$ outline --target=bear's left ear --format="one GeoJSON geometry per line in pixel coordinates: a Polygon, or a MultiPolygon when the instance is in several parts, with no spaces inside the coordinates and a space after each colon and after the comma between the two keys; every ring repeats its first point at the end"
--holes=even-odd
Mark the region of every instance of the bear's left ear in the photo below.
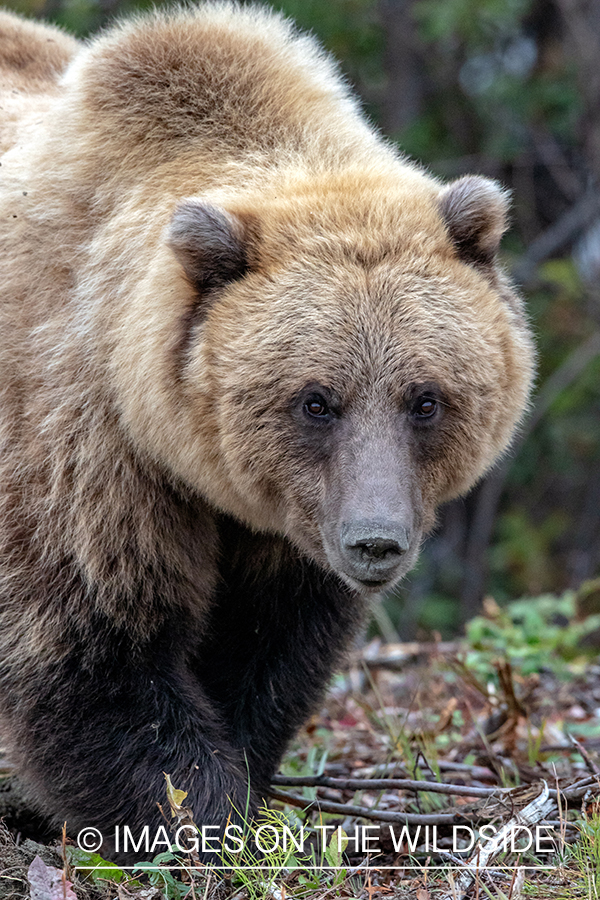
{"type": "Polygon", "coordinates": [[[445,222],[451,239],[461,259],[465,262],[481,268],[490,268],[494,262],[499,248],[501,238],[508,225],[509,196],[497,182],[478,176],[466,176],[448,185],[441,193],[438,201],[441,214],[445,222]]]}
{"type": "Polygon", "coordinates": [[[166,233],[166,240],[180,263],[189,281],[203,294],[223,286],[243,276],[248,268],[247,237],[245,224],[240,219],[218,206],[190,197],[177,205],[166,233]]]}

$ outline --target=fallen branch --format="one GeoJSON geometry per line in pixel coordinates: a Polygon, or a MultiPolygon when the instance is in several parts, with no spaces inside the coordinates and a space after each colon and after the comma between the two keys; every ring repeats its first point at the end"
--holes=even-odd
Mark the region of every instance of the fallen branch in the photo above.
{"type": "Polygon", "coordinates": [[[416,814],[385,811],[318,799],[313,801],[303,797],[285,792],[270,790],[269,795],[273,798],[308,812],[312,811],[333,813],[401,825],[443,825],[464,824],[471,821],[471,817],[456,812],[432,814],[416,814]]]}
{"type": "Polygon", "coordinates": [[[438,782],[397,778],[344,778],[321,776],[289,776],[276,775],[272,783],[281,786],[298,786],[334,788],[340,790],[382,790],[391,789],[405,790],[415,792],[426,791],[445,794],[475,797],[489,797],[511,790],[494,787],[475,787],[438,782]]]}
{"type": "Polygon", "coordinates": [[[570,734],[566,734],[573,748],[577,750],[582,757],[590,773],[595,776],[600,776],[600,770],[585,748],[570,734]]]}
{"type": "MultiPolygon", "coordinates": [[[[319,787],[353,791],[394,789],[411,791],[415,793],[426,792],[475,797],[492,798],[504,801],[512,797],[519,788],[478,787],[430,781],[388,778],[344,778],[323,776],[289,776],[277,775],[273,777],[272,784],[284,787],[319,787]]],[[[590,788],[596,787],[600,788],[599,776],[587,775],[586,776],[561,789],[560,794],[568,800],[580,799],[590,788]]],[[[318,799],[317,801],[322,809],[324,803],[332,803],[341,809],[358,816],[362,814],[355,811],[364,808],[318,799]]],[[[272,791],[270,795],[278,799],[294,797],[306,805],[313,801],[282,792],[272,791]]],[[[555,789],[548,789],[550,798],[556,800],[559,792],[555,789]]],[[[375,811],[368,808],[372,815],[375,811]]]]}
{"type": "Polygon", "coordinates": [[[461,646],[459,641],[441,641],[437,642],[405,642],[401,643],[395,642],[386,644],[377,651],[376,655],[370,656],[368,652],[361,657],[361,661],[370,669],[375,668],[384,668],[394,671],[403,669],[408,662],[417,660],[424,657],[456,654],[461,646]]]}
{"type": "MultiPolygon", "coordinates": [[[[600,782],[597,776],[586,776],[568,786],[560,790],[561,795],[568,799],[580,799],[589,790],[594,787],[600,789],[600,782]]],[[[550,792],[550,796],[557,796],[557,792],[552,790],[550,792]]]]}
{"type": "MultiPolygon", "coordinates": [[[[483,779],[493,781],[499,780],[497,774],[487,767],[483,766],[439,759],[436,763],[436,767],[441,771],[448,771],[467,774],[476,779],[483,779]]],[[[353,777],[361,780],[374,777],[405,777],[406,767],[398,762],[383,763],[358,769],[353,773],[353,777]]],[[[427,763],[419,763],[419,769],[433,771],[427,763]]]]}

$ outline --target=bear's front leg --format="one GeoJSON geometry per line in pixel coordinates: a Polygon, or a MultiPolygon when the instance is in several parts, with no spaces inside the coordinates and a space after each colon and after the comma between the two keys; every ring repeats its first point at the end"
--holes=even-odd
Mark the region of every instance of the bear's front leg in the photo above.
{"type": "MultiPolygon", "coordinates": [[[[103,852],[115,852],[115,828],[127,826],[135,841],[148,829],[150,843],[162,825],[169,835],[170,812],[166,797],[165,773],[170,775],[174,787],[189,792],[184,804],[191,808],[197,826],[218,826],[207,830],[218,848],[226,822],[240,824],[255,813],[258,800],[248,792],[247,768],[242,754],[231,745],[222,716],[189,672],[183,655],[164,634],[146,646],[135,646],[123,636],[113,634],[103,645],[111,648],[111,654],[75,646],[64,659],[41,670],[29,683],[27,697],[20,688],[19,711],[10,725],[20,758],[16,758],[33,800],[62,823],[66,819],[68,834],[75,838],[81,829],[97,828],[104,838],[103,852]]],[[[220,854],[208,852],[200,855],[204,862],[220,862],[220,854]]],[[[129,855],[130,862],[148,858],[145,849],[129,855]]],[[[17,701],[19,690],[15,683],[11,695],[17,701]]],[[[164,842],[154,853],[164,851],[164,842]]]]}
{"type": "Polygon", "coordinates": [[[213,607],[206,639],[201,646],[196,666],[198,677],[227,724],[232,742],[247,757],[252,787],[264,796],[289,741],[315,708],[344,652],[364,620],[367,607],[365,600],[335,577],[300,555],[285,539],[252,533],[229,518],[221,523],[222,555],[227,561],[217,602],[213,607]]]}

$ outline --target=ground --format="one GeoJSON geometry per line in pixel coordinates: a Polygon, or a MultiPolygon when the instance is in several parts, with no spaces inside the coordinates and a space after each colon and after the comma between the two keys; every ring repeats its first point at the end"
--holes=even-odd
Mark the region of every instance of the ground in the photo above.
{"type": "MultiPolygon", "coordinates": [[[[36,900],[110,900],[200,897],[211,900],[311,897],[397,898],[401,900],[538,897],[542,900],[595,897],[600,883],[600,777],[600,670],[593,645],[595,619],[581,620],[575,615],[576,597],[566,596],[516,603],[504,611],[488,600],[485,615],[470,623],[465,641],[385,645],[374,639],[355,651],[347,670],[335,679],[322,710],[307,724],[285,758],[264,823],[261,859],[246,857],[246,864],[260,863],[262,870],[232,870],[232,855],[219,873],[194,870],[193,855],[147,854],[152,867],[141,879],[116,868],[87,874],[74,866],[99,862],[97,858],[82,856],[74,846],[75,835],[53,835],[20,801],[8,762],[0,796],[6,826],[0,837],[0,899],[32,896],[36,900]],[[481,871],[469,875],[465,864],[475,861],[474,850],[461,849],[460,842],[484,824],[511,837],[518,822],[523,826],[515,845],[517,852],[544,821],[555,843],[541,844],[541,852],[493,854],[481,871]],[[303,830],[307,837],[303,852],[272,848],[268,841],[286,825],[297,838],[303,830]],[[561,788],[559,807],[549,796],[545,814],[536,807],[546,783],[549,792],[561,788]],[[42,858],[35,871],[29,868],[36,855],[42,858]]],[[[169,798],[175,821],[184,825],[191,821],[176,784],[169,798]]]]}

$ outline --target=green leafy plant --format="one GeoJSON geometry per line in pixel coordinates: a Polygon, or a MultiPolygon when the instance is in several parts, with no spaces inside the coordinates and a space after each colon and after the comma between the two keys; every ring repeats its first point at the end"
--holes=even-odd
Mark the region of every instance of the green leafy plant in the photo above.
{"type": "Polygon", "coordinates": [[[166,900],[181,900],[189,894],[189,884],[185,884],[175,878],[171,870],[164,864],[169,864],[178,866],[182,864],[181,859],[173,852],[166,851],[157,855],[151,862],[141,862],[134,867],[133,872],[143,873],[148,879],[152,887],[156,888],[165,896],[166,900]]]}
{"type": "MultiPolygon", "coordinates": [[[[100,883],[108,881],[112,883],[121,883],[128,880],[130,876],[116,864],[106,860],[99,854],[85,851],[71,845],[65,845],[65,853],[68,864],[77,870],[78,874],[93,883],[100,883]]],[[[132,882],[137,886],[140,882],[132,882]]]]}
{"type": "Polygon", "coordinates": [[[333,885],[338,888],[346,879],[348,874],[347,870],[343,865],[343,853],[348,844],[348,837],[345,831],[339,827],[332,836],[330,841],[325,851],[325,858],[331,867],[335,869],[333,877],[333,885]]]}
{"type": "Polygon", "coordinates": [[[582,654],[581,642],[584,637],[600,627],[600,615],[592,615],[582,620],[577,620],[575,603],[576,595],[573,591],[568,591],[559,597],[548,595],[514,601],[502,609],[492,602],[487,604],[488,615],[475,617],[466,625],[466,636],[470,648],[466,656],[466,665],[476,671],[480,678],[487,675],[495,679],[493,663],[496,659],[504,657],[518,664],[524,676],[550,667],[556,671],[565,671],[567,663],[582,654]]]}

